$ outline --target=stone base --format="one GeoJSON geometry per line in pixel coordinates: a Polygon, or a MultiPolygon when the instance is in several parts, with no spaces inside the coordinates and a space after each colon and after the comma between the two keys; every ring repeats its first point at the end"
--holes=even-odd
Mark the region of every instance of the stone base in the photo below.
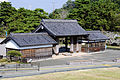
{"type": "Polygon", "coordinates": [[[70,51],[70,53],[75,53],[72,51],[70,51]]]}
{"type": "Polygon", "coordinates": [[[59,53],[55,53],[55,55],[59,55],[59,53]]]}

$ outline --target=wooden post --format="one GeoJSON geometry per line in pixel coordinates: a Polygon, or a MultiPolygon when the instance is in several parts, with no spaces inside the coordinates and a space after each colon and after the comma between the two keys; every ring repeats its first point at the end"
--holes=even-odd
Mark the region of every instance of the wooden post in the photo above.
{"type": "Polygon", "coordinates": [[[54,51],[57,56],[59,54],[59,39],[57,38],[56,40],[58,43],[54,48],[54,51]]]}
{"type": "Polygon", "coordinates": [[[99,42],[99,47],[101,52],[101,42],[99,42]]]}
{"type": "Polygon", "coordinates": [[[79,45],[79,52],[81,52],[82,46],[81,42],[79,45]]]}
{"type": "Polygon", "coordinates": [[[78,37],[77,38],[76,48],[76,52],[79,52],[79,48],[78,37]]]}
{"type": "Polygon", "coordinates": [[[104,48],[105,46],[105,51],[107,49],[106,40],[104,44],[105,44],[104,48]]]}
{"type": "Polygon", "coordinates": [[[70,48],[70,52],[73,53],[73,37],[71,37],[71,43],[70,48]]]}
{"type": "Polygon", "coordinates": [[[56,54],[59,54],[59,45],[60,44],[56,45],[56,54]]]}
{"type": "MultiPolygon", "coordinates": [[[[77,44],[79,44],[79,52],[81,52],[82,47],[82,43],[81,42],[77,44]]],[[[79,38],[82,42],[82,36],[81,36],[79,38]]]]}
{"type": "Polygon", "coordinates": [[[65,48],[67,52],[68,44],[67,40],[68,40],[66,36],[65,39],[65,48]]]}
{"type": "Polygon", "coordinates": [[[89,52],[89,39],[88,41],[88,54],[89,52]]]}

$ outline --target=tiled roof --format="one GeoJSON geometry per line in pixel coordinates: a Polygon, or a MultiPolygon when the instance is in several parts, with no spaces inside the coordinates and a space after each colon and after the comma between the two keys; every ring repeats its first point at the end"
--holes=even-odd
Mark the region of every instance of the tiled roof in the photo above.
{"type": "Polygon", "coordinates": [[[56,44],[57,42],[53,39],[46,33],[17,33],[13,34],[14,33],[10,34],[8,38],[5,39],[7,40],[5,40],[1,43],[6,43],[8,41],[12,39],[13,41],[21,47],[28,46],[34,46],[45,45],[52,44],[56,44]]]}
{"type": "Polygon", "coordinates": [[[88,34],[77,22],[77,20],[68,20],[54,19],[43,19],[41,23],[42,23],[42,24],[45,28],[46,29],[52,34],[55,36],[72,36],[83,35],[87,35],[88,34]]]}
{"type": "Polygon", "coordinates": [[[88,38],[90,40],[105,40],[110,39],[102,33],[100,32],[102,31],[87,31],[89,35],[88,38]]]}

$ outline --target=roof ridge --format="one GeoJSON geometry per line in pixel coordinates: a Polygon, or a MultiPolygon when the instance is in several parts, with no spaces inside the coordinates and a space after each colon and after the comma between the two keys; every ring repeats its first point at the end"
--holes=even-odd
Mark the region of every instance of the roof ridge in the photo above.
{"type": "Polygon", "coordinates": [[[95,30],[91,31],[86,31],[89,33],[98,33],[99,32],[100,33],[102,31],[98,30],[95,30]]]}
{"type": "Polygon", "coordinates": [[[41,34],[48,34],[46,32],[43,32],[39,33],[10,33],[11,36],[16,35],[30,35],[41,34]]]}
{"type": "Polygon", "coordinates": [[[77,22],[77,20],[65,19],[42,19],[42,22],[77,22]]]}

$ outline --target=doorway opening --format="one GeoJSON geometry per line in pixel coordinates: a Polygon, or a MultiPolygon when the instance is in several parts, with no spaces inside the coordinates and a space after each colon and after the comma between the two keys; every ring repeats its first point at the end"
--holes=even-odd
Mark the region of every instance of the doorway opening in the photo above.
{"type": "Polygon", "coordinates": [[[59,38],[59,47],[60,45],[59,52],[61,53],[66,52],[70,52],[70,37],[61,37],[63,38],[59,38]]]}

